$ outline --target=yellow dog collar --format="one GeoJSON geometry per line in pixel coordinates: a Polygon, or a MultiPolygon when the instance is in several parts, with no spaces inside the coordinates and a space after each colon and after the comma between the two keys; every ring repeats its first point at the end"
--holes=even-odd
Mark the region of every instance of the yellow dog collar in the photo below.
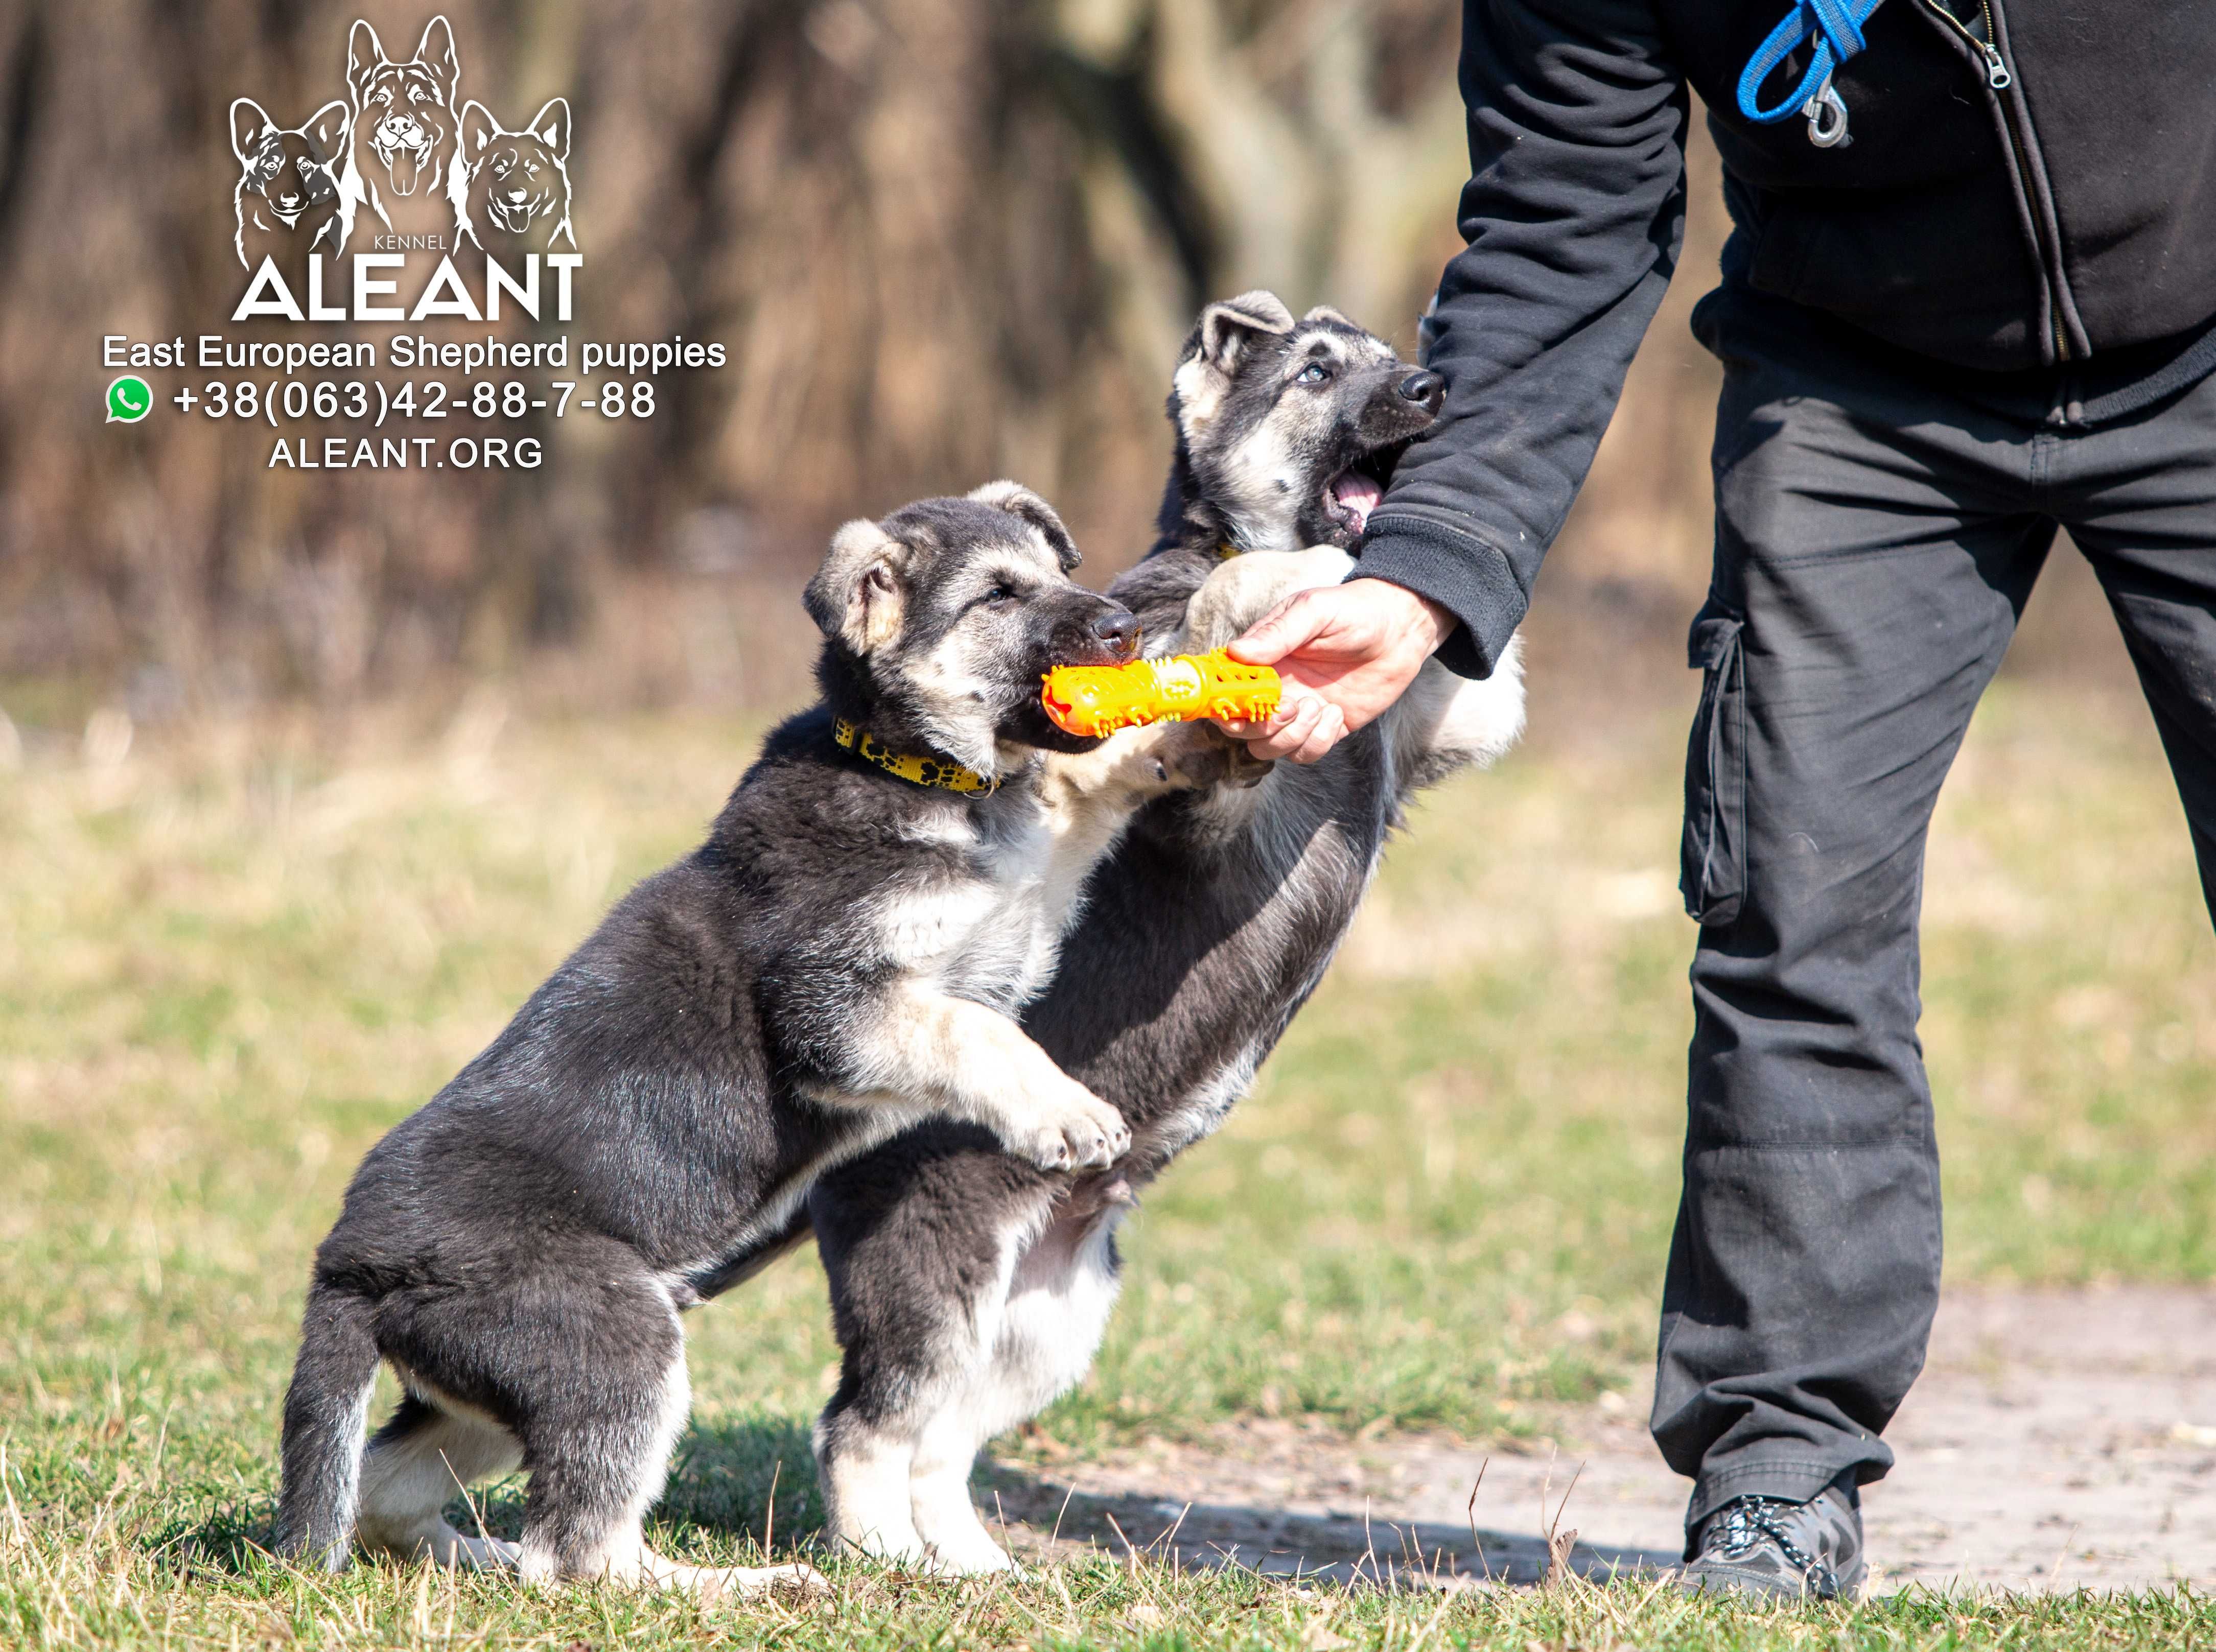
{"type": "Polygon", "coordinates": [[[834,734],[837,744],[888,772],[915,784],[965,794],[989,795],[997,790],[999,780],[989,779],[964,766],[943,759],[894,752],[881,741],[848,720],[834,717],[834,734]]]}

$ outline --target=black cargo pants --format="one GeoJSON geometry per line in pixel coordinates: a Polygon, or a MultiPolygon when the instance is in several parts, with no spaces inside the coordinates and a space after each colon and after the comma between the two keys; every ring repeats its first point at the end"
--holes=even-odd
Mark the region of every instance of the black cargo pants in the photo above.
{"type": "Polygon", "coordinates": [[[2186,806],[2206,894],[2216,890],[2216,377],[2132,415],[2091,423],[2066,372],[2031,384],[1953,386],[1831,335],[1783,331],[1709,300],[1697,325],[1727,366],[1714,452],[1717,522],[1712,593],[1692,628],[1690,655],[1706,676],[1689,750],[1683,877],[1688,907],[1699,920],[1683,1194],[1665,1286],[1652,1429],[1671,1467],[1696,1480],[1688,1524],[1745,1492],[1802,1501],[1844,1474],[1867,1483],[1892,1465],[1881,1435],[1921,1367],[1940,1281],[1941,1211],[1931,1102],[1921,1056],[1917,927],[1926,831],[1938,789],[2060,525],[2090,561],[2127,643],[2186,806]]]}

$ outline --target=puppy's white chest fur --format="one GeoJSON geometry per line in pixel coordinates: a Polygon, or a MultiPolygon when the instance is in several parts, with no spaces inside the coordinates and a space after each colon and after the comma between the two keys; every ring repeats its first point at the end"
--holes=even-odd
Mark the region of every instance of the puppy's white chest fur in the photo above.
{"type": "Polygon", "coordinates": [[[1082,755],[1048,755],[1023,798],[1003,798],[992,812],[957,804],[912,828],[909,836],[944,844],[959,852],[963,871],[896,897],[884,915],[887,949],[896,967],[929,976],[957,994],[1013,1011],[1043,988],[1053,972],[1063,937],[1080,910],[1086,876],[1113,844],[1141,803],[1176,784],[1158,754],[1162,731],[1130,728],[1082,755]]]}
{"type": "Polygon", "coordinates": [[[1013,1011],[1041,986],[1052,970],[1073,892],[1057,888],[1056,832],[1047,808],[1028,798],[1017,809],[1001,808],[989,820],[966,811],[934,820],[925,831],[957,852],[959,870],[951,870],[893,897],[883,916],[886,952],[894,966],[957,995],[1013,1011]]]}

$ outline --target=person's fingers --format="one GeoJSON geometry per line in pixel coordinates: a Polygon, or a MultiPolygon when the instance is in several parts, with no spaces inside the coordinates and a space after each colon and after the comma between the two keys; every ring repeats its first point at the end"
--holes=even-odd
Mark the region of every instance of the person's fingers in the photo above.
{"type": "Polygon", "coordinates": [[[1227,647],[1233,658],[1248,665],[1272,665],[1310,642],[1331,622],[1325,605],[1311,600],[1318,593],[1303,591],[1283,600],[1227,647]]]}
{"type": "Polygon", "coordinates": [[[1277,716],[1266,724],[1255,725],[1259,734],[1248,740],[1249,752],[1259,760],[1273,760],[1302,748],[1328,708],[1327,703],[1313,695],[1289,696],[1277,716]]]}
{"type": "Polygon", "coordinates": [[[1320,696],[1302,696],[1276,719],[1267,722],[1233,721],[1218,724],[1229,737],[1246,742],[1251,755],[1265,761],[1285,757],[1296,763],[1312,763],[1320,759],[1351,732],[1352,726],[1342,709],[1320,696]]]}
{"type": "Polygon", "coordinates": [[[1327,703],[1325,709],[1299,748],[1290,754],[1290,760],[1297,764],[1312,764],[1320,760],[1348,733],[1348,724],[1339,707],[1327,703]]]}
{"type": "Polygon", "coordinates": [[[1266,761],[1287,755],[1304,744],[1322,713],[1322,703],[1312,697],[1302,697],[1286,708],[1272,723],[1265,726],[1259,737],[1249,742],[1250,754],[1266,761]]]}

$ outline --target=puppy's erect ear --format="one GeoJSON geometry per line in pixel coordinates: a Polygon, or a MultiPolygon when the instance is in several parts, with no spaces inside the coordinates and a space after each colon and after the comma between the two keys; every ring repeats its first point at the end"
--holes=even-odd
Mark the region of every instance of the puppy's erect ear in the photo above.
{"type": "Polygon", "coordinates": [[[834,537],[823,563],[805,590],[803,600],[809,614],[826,636],[841,641],[858,654],[866,654],[899,634],[903,611],[909,548],[889,536],[875,521],[859,519],[845,525],[834,537]]]}
{"type": "Polygon", "coordinates": [[[1435,292],[1418,321],[1418,352],[1416,359],[1419,366],[1428,367],[1437,341],[1437,299],[1435,292]]]}
{"type": "Polygon", "coordinates": [[[569,142],[570,116],[566,100],[559,95],[549,100],[532,120],[527,129],[540,139],[553,154],[557,162],[566,163],[569,142]]]}
{"type": "Polygon", "coordinates": [[[498,123],[485,107],[474,98],[465,103],[460,114],[459,123],[463,153],[465,158],[473,158],[480,155],[499,132],[498,123]]]}
{"type": "Polygon", "coordinates": [[[349,107],[344,100],[334,100],[317,111],[302,127],[302,133],[318,159],[327,163],[334,162],[342,154],[351,116],[349,107]]]}
{"type": "Polygon", "coordinates": [[[232,145],[235,156],[243,164],[249,163],[260,149],[263,138],[275,129],[274,122],[258,103],[250,98],[240,97],[231,106],[230,115],[232,145]]]}
{"type": "Polygon", "coordinates": [[[1314,307],[1302,316],[1302,322],[1326,322],[1358,329],[1358,325],[1341,311],[1327,305],[1318,305],[1314,307]]]}
{"type": "Polygon", "coordinates": [[[1258,289],[1227,301],[1210,304],[1203,310],[1196,334],[1197,354],[1212,365],[1227,373],[1234,369],[1246,347],[1258,335],[1290,334],[1296,323],[1290,310],[1272,292],[1258,289]]]}
{"type": "Polygon", "coordinates": [[[1038,528],[1055,553],[1062,572],[1072,573],[1082,560],[1074,540],[1056,513],[1039,494],[1012,481],[1001,480],[984,484],[966,495],[970,501],[1006,512],[1038,528]]]}
{"type": "Polygon", "coordinates": [[[1271,292],[1259,289],[1205,307],[1182,350],[1172,382],[1171,416],[1188,442],[1210,426],[1222,408],[1237,368],[1257,338],[1289,334],[1296,324],[1288,308],[1271,292]]]}
{"type": "Polygon", "coordinates": [[[447,102],[451,105],[452,89],[459,79],[459,64],[451,29],[446,19],[442,15],[434,16],[427,25],[417,48],[416,56],[436,77],[445,82],[448,89],[447,102]]]}
{"type": "Polygon", "coordinates": [[[355,103],[359,107],[363,92],[377,69],[389,62],[376,31],[366,20],[357,19],[349,35],[348,79],[355,92],[355,103]]]}

